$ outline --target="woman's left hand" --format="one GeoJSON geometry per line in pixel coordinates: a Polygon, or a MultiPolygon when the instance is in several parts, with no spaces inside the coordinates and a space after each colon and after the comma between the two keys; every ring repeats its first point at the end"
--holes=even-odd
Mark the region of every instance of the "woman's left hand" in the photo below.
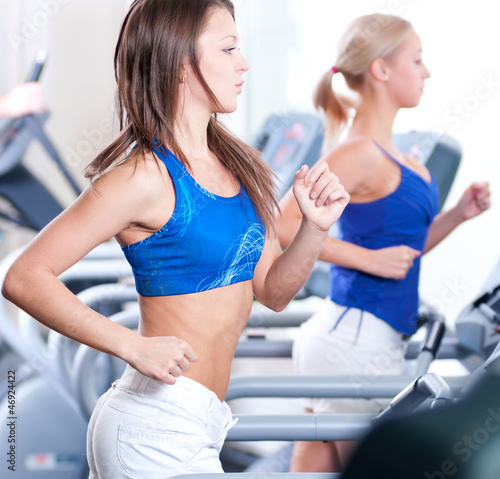
{"type": "Polygon", "coordinates": [[[328,231],[331,227],[339,218],[350,199],[349,195],[340,183],[338,178],[329,170],[328,165],[325,161],[319,161],[311,170],[305,165],[296,173],[293,187],[293,191],[304,219],[322,231],[328,231]]]}
{"type": "Polygon", "coordinates": [[[456,208],[463,221],[470,219],[477,216],[489,208],[491,204],[490,197],[489,182],[474,182],[465,191],[456,206],[456,208]]]}

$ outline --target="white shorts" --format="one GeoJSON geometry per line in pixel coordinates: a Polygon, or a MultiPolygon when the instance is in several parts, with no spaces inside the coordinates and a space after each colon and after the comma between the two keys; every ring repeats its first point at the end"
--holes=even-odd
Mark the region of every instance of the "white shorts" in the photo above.
{"type": "Polygon", "coordinates": [[[87,454],[90,470],[90,479],[120,479],[125,478],[164,479],[174,475],[192,473],[223,473],[219,455],[228,430],[234,423],[228,403],[221,402],[214,393],[200,384],[186,377],[179,377],[174,385],[168,385],[150,378],[127,366],[123,376],[99,399],[89,423],[87,439],[87,454]]]}
{"type": "MultiPolygon", "coordinates": [[[[301,326],[293,347],[293,357],[295,372],[301,375],[336,375],[351,376],[353,383],[373,377],[391,375],[402,375],[405,371],[405,354],[406,346],[401,334],[384,321],[365,311],[336,304],[327,298],[322,308],[301,326]]],[[[336,398],[304,398],[302,405],[316,413],[377,413],[389,405],[390,399],[336,398]]]]}

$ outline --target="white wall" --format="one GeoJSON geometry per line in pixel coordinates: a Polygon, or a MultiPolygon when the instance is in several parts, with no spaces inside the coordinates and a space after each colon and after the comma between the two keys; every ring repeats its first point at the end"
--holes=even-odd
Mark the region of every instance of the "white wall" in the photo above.
{"type": "MultiPolygon", "coordinates": [[[[432,74],[420,106],[412,110],[401,112],[396,125],[398,131],[440,129],[458,139],[464,150],[463,162],[447,204],[453,204],[472,180],[488,179],[492,185],[494,206],[489,212],[461,227],[445,242],[424,258],[421,287],[422,297],[440,307],[451,319],[475,296],[486,276],[498,261],[500,224],[496,198],[499,187],[500,170],[496,139],[498,127],[496,113],[500,108],[500,65],[498,51],[500,32],[493,2],[486,0],[467,1],[461,0],[359,0],[351,2],[335,0],[236,0],[237,22],[241,38],[241,47],[250,64],[239,110],[226,121],[239,136],[250,142],[270,113],[312,110],[311,93],[318,76],[333,64],[337,41],[348,22],[359,15],[376,12],[396,13],[410,20],[422,38],[425,60],[432,74]],[[463,119],[454,109],[463,109],[463,119]],[[489,90],[480,85],[487,81],[489,90]]],[[[36,51],[41,48],[47,49],[50,56],[42,81],[47,105],[51,112],[47,130],[72,171],[80,178],[82,169],[112,137],[108,121],[113,119],[112,107],[114,91],[112,55],[118,29],[130,0],[0,0],[0,94],[24,79],[36,51]],[[13,45],[13,34],[22,38],[17,50],[13,45]]],[[[56,170],[43,160],[43,152],[33,147],[27,162],[48,180],[62,201],[70,201],[71,194],[56,170]]]]}

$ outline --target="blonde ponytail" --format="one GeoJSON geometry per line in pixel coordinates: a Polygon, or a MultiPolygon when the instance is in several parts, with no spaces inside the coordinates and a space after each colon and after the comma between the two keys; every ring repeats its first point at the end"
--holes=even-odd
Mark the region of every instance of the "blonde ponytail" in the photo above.
{"type": "Polygon", "coordinates": [[[332,81],[334,73],[330,68],[320,79],[313,93],[313,103],[316,109],[323,112],[325,117],[325,135],[323,145],[323,151],[324,153],[331,148],[332,144],[338,137],[349,121],[351,111],[354,107],[353,101],[346,96],[335,92],[332,87],[332,81]]]}

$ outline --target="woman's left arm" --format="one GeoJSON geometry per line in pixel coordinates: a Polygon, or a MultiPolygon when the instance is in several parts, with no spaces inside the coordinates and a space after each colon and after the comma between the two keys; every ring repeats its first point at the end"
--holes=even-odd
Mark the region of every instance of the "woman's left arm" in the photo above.
{"type": "Polygon", "coordinates": [[[447,211],[437,215],[430,228],[425,247],[424,253],[428,252],[449,234],[459,225],[465,221],[477,216],[486,210],[490,207],[490,194],[489,183],[485,182],[479,183],[472,184],[467,188],[458,202],[454,207],[447,211]]]}
{"type": "Polygon", "coordinates": [[[263,252],[255,271],[253,282],[254,295],[259,302],[276,311],[282,311],[295,296],[308,278],[321,250],[322,245],[332,226],[339,218],[350,199],[348,194],[340,184],[338,178],[330,172],[326,162],[320,161],[309,171],[307,166],[303,166],[295,175],[293,190],[302,214],[302,219],[299,229],[289,246],[282,252],[276,235],[267,235],[263,252]]]}

